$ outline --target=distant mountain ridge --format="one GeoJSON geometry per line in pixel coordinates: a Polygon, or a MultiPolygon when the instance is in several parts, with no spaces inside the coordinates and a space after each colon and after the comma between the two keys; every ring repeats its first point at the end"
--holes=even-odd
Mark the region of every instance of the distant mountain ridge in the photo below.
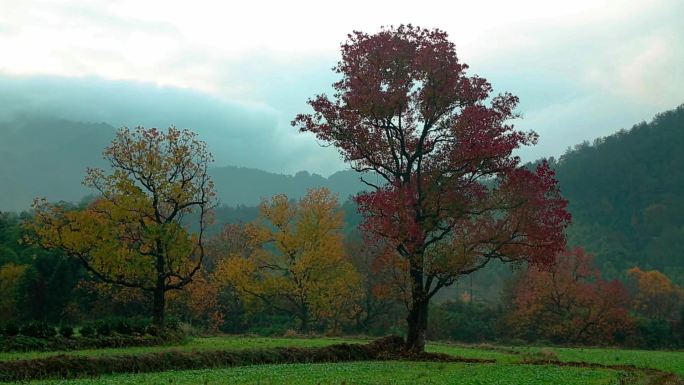
{"type": "Polygon", "coordinates": [[[113,138],[113,127],[103,124],[74,122],[61,119],[38,117],[18,117],[12,120],[0,122],[0,211],[18,211],[27,209],[36,196],[45,196],[52,200],[78,201],[90,192],[81,184],[87,167],[104,166],[101,154],[103,149],[113,138]]]}
{"type": "Polygon", "coordinates": [[[358,173],[352,170],[339,171],[326,178],[318,174],[312,174],[306,171],[300,171],[294,175],[278,174],[267,172],[262,170],[232,166],[212,168],[210,172],[222,204],[230,206],[243,205],[252,206],[256,205],[264,198],[268,198],[277,194],[284,194],[290,197],[296,198],[304,196],[309,188],[325,187],[338,194],[338,200],[343,201],[363,190],[365,185],[360,181],[358,173]],[[236,187],[235,181],[240,181],[236,187]]]}
{"type": "MultiPolygon", "coordinates": [[[[21,211],[29,208],[33,199],[39,196],[54,201],[60,200],[76,202],[93,192],[81,185],[87,167],[104,167],[101,152],[113,140],[115,128],[107,123],[87,123],[47,117],[18,116],[13,119],[0,122],[0,211],[21,211]]],[[[326,187],[338,194],[340,202],[365,188],[355,171],[349,170],[336,172],[327,178],[317,174],[301,171],[294,175],[279,174],[251,168],[225,166],[212,168],[210,172],[215,183],[221,204],[232,206],[242,205],[251,206],[257,205],[262,198],[267,198],[277,194],[285,194],[296,199],[306,194],[307,188],[326,187]]]]}

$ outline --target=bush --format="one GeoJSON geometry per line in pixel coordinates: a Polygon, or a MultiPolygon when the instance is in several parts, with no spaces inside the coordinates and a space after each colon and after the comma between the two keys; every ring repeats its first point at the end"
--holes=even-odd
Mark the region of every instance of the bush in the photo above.
{"type": "Polygon", "coordinates": [[[68,325],[62,325],[59,330],[59,334],[63,337],[67,338],[71,338],[74,334],[74,328],[68,325]]]}
{"type": "Polygon", "coordinates": [[[44,322],[32,322],[27,324],[21,328],[20,333],[25,336],[39,338],[46,338],[53,337],[57,334],[55,328],[51,326],[44,322]]]}
{"type": "Polygon", "coordinates": [[[161,331],[158,326],[154,325],[148,325],[145,329],[145,333],[148,334],[152,336],[159,336],[161,333],[161,331]]]}
{"type": "Polygon", "coordinates": [[[0,339],[0,351],[5,352],[28,351],[43,351],[49,349],[49,342],[53,341],[53,339],[48,339],[31,337],[19,335],[0,339]]]}
{"type": "Polygon", "coordinates": [[[139,346],[157,346],[171,344],[181,344],[185,342],[185,336],[178,332],[166,332],[161,336],[157,337],[149,336],[125,336],[117,334],[106,337],[94,337],[95,329],[89,326],[84,328],[91,331],[94,334],[88,337],[82,335],[75,338],[41,338],[29,337],[21,335],[17,336],[0,338],[0,352],[46,351],[54,351],[58,350],[63,351],[83,349],[116,348],[139,346]]]}
{"type": "Polygon", "coordinates": [[[672,326],[668,321],[641,318],[637,320],[637,324],[635,332],[636,345],[643,348],[671,348],[674,342],[672,326]]]}
{"type": "Polygon", "coordinates": [[[101,336],[106,337],[106,336],[110,336],[112,333],[112,328],[109,322],[104,321],[100,322],[96,325],[97,336],[101,336]]]}
{"type": "Polygon", "coordinates": [[[284,334],[290,329],[295,329],[297,325],[293,321],[291,317],[278,315],[265,314],[259,317],[254,318],[248,321],[249,325],[247,332],[251,334],[255,334],[263,336],[279,336],[284,334]]]}
{"type": "MultiPolygon", "coordinates": [[[[149,319],[142,317],[123,318],[121,317],[110,317],[98,321],[93,324],[97,335],[105,337],[111,336],[115,334],[126,336],[143,335],[147,334],[147,330],[150,325],[149,319]]],[[[170,325],[174,325],[172,322],[170,325]]]]}
{"type": "Polygon", "coordinates": [[[12,323],[9,323],[5,325],[6,326],[2,329],[2,333],[6,336],[15,336],[19,334],[19,328],[16,324],[12,323]]]}
{"type": "Polygon", "coordinates": [[[164,322],[164,327],[169,330],[176,331],[180,330],[181,328],[181,324],[180,320],[174,317],[167,317],[164,322]]]}
{"type": "Polygon", "coordinates": [[[146,334],[146,329],[149,325],[149,321],[143,318],[134,319],[136,318],[130,320],[130,325],[132,333],[130,334],[138,335],[142,335],[146,334]]]}
{"type": "Polygon", "coordinates": [[[87,324],[82,327],[81,327],[79,332],[81,336],[89,338],[95,336],[96,332],[95,328],[91,325],[87,324]]]}
{"type": "Polygon", "coordinates": [[[133,330],[130,324],[127,320],[122,319],[113,323],[113,328],[112,326],[113,331],[119,334],[124,335],[132,335],[133,331],[133,330]]]}
{"type": "Polygon", "coordinates": [[[484,303],[470,303],[458,300],[444,302],[431,308],[431,314],[429,319],[428,334],[428,338],[438,340],[442,340],[446,339],[456,341],[469,343],[498,341],[502,336],[498,324],[503,317],[500,309],[491,306],[484,303]]]}

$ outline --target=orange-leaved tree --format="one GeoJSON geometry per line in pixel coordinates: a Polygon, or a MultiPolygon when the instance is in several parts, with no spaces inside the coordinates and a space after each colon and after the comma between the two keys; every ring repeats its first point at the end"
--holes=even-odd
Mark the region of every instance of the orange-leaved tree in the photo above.
{"type": "Polygon", "coordinates": [[[278,195],[260,205],[260,215],[257,221],[247,226],[251,244],[257,247],[247,256],[233,254],[219,262],[216,273],[217,279],[233,286],[249,300],[256,300],[276,310],[289,314],[298,319],[300,331],[308,331],[313,324],[325,321],[331,329],[339,326],[340,319],[353,314],[354,300],[359,296],[360,277],[345,255],[342,232],[343,218],[334,195],[326,189],[313,189],[297,202],[292,202],[284,195],[278,195]]]}
{"type": "Polygon", "coordinates": [[[224,315],[221,308],[220,297],[220,293],[221,287],[205,269],[203,269],[196,274],[191,283],[186,286],[184,290],[171,293],[170,300],[170,306],[174,314],[178,314],[186,322],[190,324],[198,324],[211,332],[217,332],[224,322],[224,315]]]}
{"type": "Polygon", "coordinates": [[[664,274],[656,270],[644,271],[635,266],[627,272],[630,279],[633,293],[632,303],[632,307],[636,312],[657,320],[672,321],[677,319],[682,306],[684,306],[684,290],[675,284],[664,274]]]}
{"type": "Polygon", "coordinates": [[[97,191],[98,197],[84,209],[72,210],[60,204],[52,204],[44,199],[36,199],[33,206],[35,213],[33,220],[26,224],[31,234],[28,240],[44,247],[62,249],[69,255],[79,259],[88,271],[103,283],[138,289],[151,294],[153,323],[163,328],[167,291],[183,289],[200,269],[204,256],[204,231],[215,203],[213,184],[207,172],[208,165],[213,160],[204,142],[198,140],[193,132],[172,127],[165,131],[140,127],[133,130],[124,127],[118,131],[114,140],[102,153],[111,170],[89,168],[83,184],[97,191]],[[189,228],[189,222],[194,221],[194,233],[189,228]]]}
{"type": "Polygon", "coordinates": [[[185,322],[201,326],[212,332],[218,331],[226,322],[230,323],[229,327],[238,327],[244,322],[239,322],[235,319],[230,319],[232,311],[241,310],[242,303],[234,288],[225,285],[225,279],[217,273],[217,268],[224,258],[241,255],[247,257],[255,247],[251,242],[249,233],[244,225],[237,223],[231,223],[224,226],[220,232],[207,239],[205,248],[206,254],[202,269],[188,286],[181,292],[172,294],[170,304],[174,313],[180,315],[185,322]]]}

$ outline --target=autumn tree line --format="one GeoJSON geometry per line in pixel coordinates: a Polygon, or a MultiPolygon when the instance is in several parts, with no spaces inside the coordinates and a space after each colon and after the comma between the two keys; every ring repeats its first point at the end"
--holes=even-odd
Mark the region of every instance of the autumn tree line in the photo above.
{"type": "MultiPolygon", "coordinates": [[[[169,295],[167,307],[171,318],[183,322],[196,332],[216,332],[276,335],[295,333],[384,335],[391,332],[400,333],[405,326],[402,317],[405,306],[401,291],[389,284],[395,278],[378,270],[377,250],[368,249],[357,232],[342,232],[342,210],[327,190],[314,190],[299,202],[279,195],[259,206],[259,219],[252,223],[228,225],[208,240],[206,262],[187,288],[169,295]],[[330,224],[317,234],[309,233],[312,221],[330,224]],[[316,243],[326,231],[318,254],[306,246],[316,243]],[[296,260],[287,260],[296,249],[296,260]]],[[[646,347],[682,347],[684,300],[684,291],[658,271],[644,271],[636,267],[628,271],[628,281],[605,281],[592,263],[592,257],[579,248],[562,255],[550,271],[528,268],[515,272],[504,287],[498,302],[469,297],[467,292],[432,305],[427,338],[468,342],[543,343],[583,345],[620,345],[646,347]]],[[[31,218],[27,212],[21,216],[4,212],[1,216],[2,239],[0,325],[20,325],[35,321],[44,321],[54,325],[83,325],[106,319],[149,317],[152,303],[144,291],[106,284],[93,278],[81,265],[60,251],[46,249],[17,242],[27,233],[20,223],[31,218]]]]}
{"type": "Polygon", "coordinates": [[[219,201],[207,171],[212,159],[206,144],[188,129],[122,128],[103,153],[108,169],[89,168],[83,183],[95,192],[94,198],[77,206],[36,198],[31,212],[20,218],[3,215],[3,233],[9,234],[3,266],[3,316],[6,322],[35,318],[77,323],[96,315],[145,315],[162,330],[170,314],[205,331],[330,333],[403,334],[407,350],[423,352],[427,338],[470,340],[542,340],[554,343],[591,344],[676,345],[682,341],[682,290],[660,273],[632,268],[629,285],[603,279],[585,251],[567,247],[566,231],[572,219],[550,163],[524,166],[514,151],[537,142],[538,134],[516,128],[518,98],[509,93],[494,94],[492,84],[468,71],[445,32],[403,25],[371,34],[355,31],[342,46],[333,95],[318,94],[309,100],[310,112],[297,115],[291,125],[336,149],[349,166],[360,173],[367,188],[352,199],[362,219],[351,235],[343,231],[345,225],[338,199],[326,189],[314,189],[297,201],[282,195],[264,198],[255,221],[229,225],[212,237],[209,232],[219,201]],[[503,291],[499,307],[485,306],[471,298],[454,298],[438,304],[434,300],[459,281],[495,263],[509,264],[521,270],[503,291]],[[49,309],[39,307],[41,296],[60,302],[49,309]]]}

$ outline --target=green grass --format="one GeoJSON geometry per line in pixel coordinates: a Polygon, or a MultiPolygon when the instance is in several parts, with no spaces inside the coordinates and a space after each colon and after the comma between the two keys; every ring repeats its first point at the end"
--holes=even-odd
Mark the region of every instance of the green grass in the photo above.
{"type": "Polygon", "coordinates": [[[465,357],[495,359],[499,363],[516,363],[528,358],[540,359],[545,357],[535,354],[542,350],[555,353],[558,360],[568,362],[583,362],[607,365],[633,365],[640,368],[652,368],[674,373],[684,378],[684,351],[667,351],[606,348],[593,348],[519,347],[503,347],[493,346],[485,349],[475,346],[441,343],[434,343],[428,346],[428,351],[436,352],[465,357]]]}
{"type": "Polygon", "coordinates": [[[494,347],[492,348],[483,348],[475,346],[471,346],[445,343],[432,343],[427,346],[426,350],[429,352],[442,353],[454,356],[469,358],[488,359],[493,359],[500,363],[514,363],[520,361],[521,357],[520,355],[508,352],[506,348],[498,349],[494,347]]]}
{"type": "Polygon", "coordinates": [[[222,384],[249,385],[269,385],[292,384],[310,385],[321,384],[353,384],[357,385],[372,384],[412,385],[416,384],[453,385],[503,384],[507,385],[520,384],[561,384],[572,385],[577,384],[598,385],[619,384],[619,379],[626,374],[616,371],[579,368],[562,368],[550,366],[513,365],[503,364],[469,364],[410,362],[353,362],[351,363],[317,364],[264,365],[224,369],[184,371],[141,374],[131,374],[107,376],[95,379],[66,380],[39,382],[48,385],[130,385],[134,384],[149,385],[188,385],[192,384],[217,385],[222,384]]]}
{"type": "MultiPolygon", "coordinates": [[[[684,351],[658,351],[619,349],[606,348],[544,348],[556,353],[560,361],[571,361],[595,363],[611,365],[632,365],[642,368],[652,368],[675,373],[680,377],[684,377],[684,351]]],[[[532,354],[539,351],[541,348],[532,347],[514,348],[524,354],[532,354]]]]}

